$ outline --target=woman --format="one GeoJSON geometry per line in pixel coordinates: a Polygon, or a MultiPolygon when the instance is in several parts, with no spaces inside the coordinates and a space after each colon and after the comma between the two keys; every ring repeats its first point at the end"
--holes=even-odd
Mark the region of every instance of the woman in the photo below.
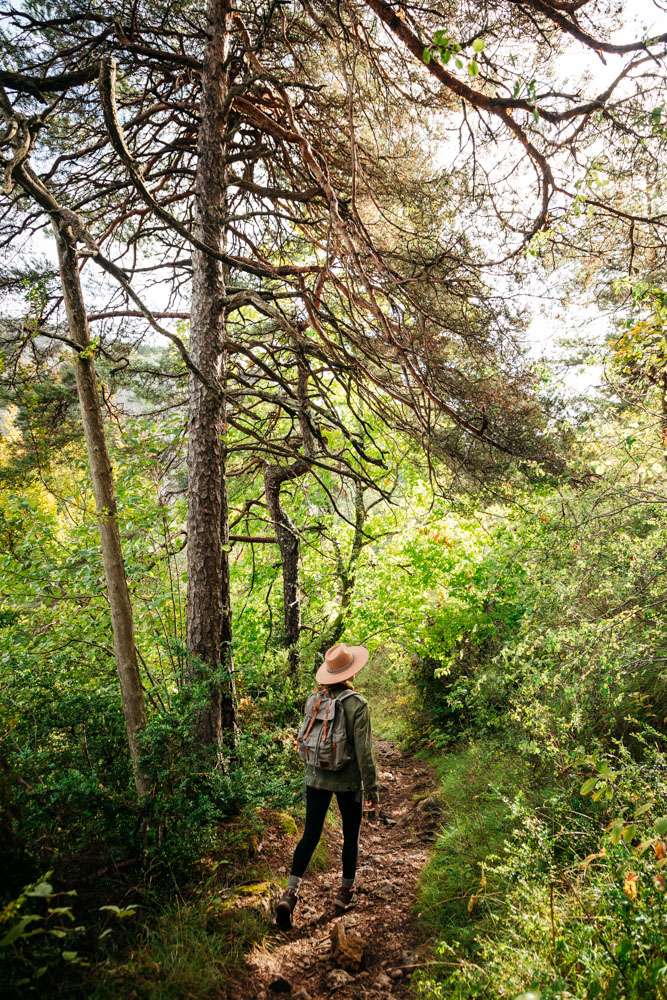
{"type": "Polygon", "coordinates": [[[295,850],[287,888],[277,907],[276,921],[281,928],[292,927],[292,915],[298,900],[298,889],[321,835],[326,814],[334,792],[343,823],[342,882],[334,904],[340,910],[345,910],[356,902],[355,877],[364,798],[368,809],[377,808],[379,803],[377,769],[371,734],[370,713],[367,701],[353,687],[351,680],[367,663],[369,654],[365,647],[339,643],[328,650],[316,676],[321,693],[336,697],[351,689],[355,693],[342,699],[348,744],[354,749],[352,759],[337,771],[327,771],[307,763],[305,772],[306,816],[304,833],[295,850]]]}

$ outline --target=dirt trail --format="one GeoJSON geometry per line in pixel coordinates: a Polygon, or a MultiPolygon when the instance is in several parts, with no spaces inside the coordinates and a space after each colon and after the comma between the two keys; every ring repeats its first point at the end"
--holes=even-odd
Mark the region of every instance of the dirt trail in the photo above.
{"type": "MultiPolygon", "coordinates": [[[[403,755],[389,740],[375,740],[380,781],[381,811],[379,820],[363,820],[356,885],[359,889],[359,903],[343,916],[337,915],[333,905],[340,878],[340,850],[343,838],[339,830],[328,834],[330,864],[327,871],[307,873],[300,888],[300,901],[295,912],[295,927],[286,933],[276,929],[271,938],[248,956],[248,979],[233,990],[229,1000],[271,1000],[280,994],[302,1000],[365,998],[400,999],[409,995],[409,979],[417,960],[418,930],[411,912],[418,876],[428,859],[430,842],[434,841],[442,807],[436,793],[437,781],[432,769],[408,755],[403,755]],[[364,942],[364,957],[359,972],[342,971],[332,957],[330,934],[335,923],[342,922],[346,932],[360,936],[364,942]]],[[[265,860],[279,876],[286,873],[297,837],[265,847],[265,860]]],[[[334,798],[331,809],[337,809],[334,798]]]]}

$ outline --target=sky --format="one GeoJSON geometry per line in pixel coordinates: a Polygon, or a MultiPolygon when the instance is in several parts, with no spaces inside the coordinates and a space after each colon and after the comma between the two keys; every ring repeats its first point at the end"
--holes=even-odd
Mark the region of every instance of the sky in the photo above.
{"type": "MultiPolygon", "coordinates": [[[[558,341],[564,337],[572,337],[577,333],[603,340],[609,328],[610,318],[591,303],[582,306],[581,302],[574,301],[554,307],[549,298],[548,279],[536,279],[528,283],[525,301],[533,313],[533,319],[526,334],[531,356],[537,359],[551,359],[563,354],[558,341]]],[[[583,74],[589,77],[585,89],[586,96],[591,96],[602,91],[611,78],[616,76],[622,63],[622,57],[606,56],[606,66],[596,53],[574,40],[558,58],[555,77],[572,82],[573,86],[581,83],[583,74]]],[[[667,14],[651,0],[625,0],[623,25],[611,39],[618,42],[667,31],[667,14]]],[[[594,391],[602,375],[601,368],[594,366],[565,369],[563,376],[565,386],[573,392],[594,391]]],[[[53,241],[39,234],[37,250],[54,260],[53,241]]],[[[160,303],[144,289],[142,293],[153,308],[160,308],[160,303]]]]}
{"type": "MultiPolygon", "coordinates": [[[[558,343],[559,339],[572,337],[576,332],[584,333],[587,337],[602,341],[611,328],[611,316],[598,309],[592,302],[583,307],[577,300],[553,310],[547,296],[540,302],[540,290],[537,284],[531,291],[530,303],[534,312],[533,319],[526,334],[532,357],[549,359],[563,355],[558,343]]],[[[603,91],[605,87],[619,72],[623,57],[607,55],[605,65],[597,54],[575,42],[558,59],[559,73],[575,82],[585,73],[591,78],[586,92],[591,94],[603,91]]],[[[650,0],[626,0],[624,7],[624,25],[610,38],[612,42],[619,43],[667,31],[667,13],[650,0]]],[[[573,392],[594,393],[603,377],[602,367],[590,365],[567,369],[563,377],[563,384],[573,392]]]]}

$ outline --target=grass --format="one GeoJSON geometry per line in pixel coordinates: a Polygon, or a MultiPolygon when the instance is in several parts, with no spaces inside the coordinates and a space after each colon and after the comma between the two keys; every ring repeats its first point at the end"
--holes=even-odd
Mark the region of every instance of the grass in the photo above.
{"type": "Polygon", "coordinates": [[[437,767],[441,793],[446,805],[445,815],[430,861],[422,873],[417,900],[419,918],[426,932],[440,940],[458,940],[464,949],[471,944],[494,899],[495,885],[486,876],[484,863],[488,856],[502,853],[504,839],[513,826],[509,808],[503,799],[529,787],[530,775],[526,763],[512,750],[494,743],[480,741],[440,759],[430,754],[427,759],[437,767]]]}
{"type": "Polygon", "coordinates": [[[166,909],[145,926],[140,941],[125,962],[100,970],[89,996],[90,1000],[115,1000],[120,996],[132,996],[139,1000],[205,1000],[221,996],[221,988],[240,971],[244,955],[253,944],[264,939],[269,929],[266,919],[253,910],[237,909],[217,912],[202,900],[166,909]]]}

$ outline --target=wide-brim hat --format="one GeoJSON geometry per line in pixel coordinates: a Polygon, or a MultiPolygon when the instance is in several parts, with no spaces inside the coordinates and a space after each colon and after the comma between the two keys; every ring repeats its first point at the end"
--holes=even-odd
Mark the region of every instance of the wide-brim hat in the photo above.
{"type": "Polygon", "coordinates": [[[335,645],[326,651],[323,663],[316,673],[316,681],[320,684],[331,684],[342,683],[357,674],[366,664],[369,658],[369,651],[362,645],[352,646],[342,642],[335,645]]]}

